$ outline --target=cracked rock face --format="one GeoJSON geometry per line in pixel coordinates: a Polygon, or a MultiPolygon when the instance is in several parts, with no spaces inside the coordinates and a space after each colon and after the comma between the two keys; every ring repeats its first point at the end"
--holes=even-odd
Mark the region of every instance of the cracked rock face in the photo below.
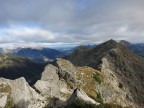
{"type": "Polygon", "coordinates": [[[64,98],[60,95],[63,94],[69,94],[70,90],[68,89],[67,84],[68,82],[72,82],[73,85],[73,82],[76,82],[76,69],[74,65],[68,61],[63,59],[58,58],[57,61],[57,65],[58,67],[51,65],[52,64],[47,65],[43,73],[42,72],[41,80],[37,81],[34,86],[42,95],[46,95],[50,97],[64,98]]]}
{"type": "Polygon", "coordinates": [[[46,95],[50,97],[56,96],[57,97],[61,96],[60,95],[60,89],[59,85],[60,87],[59,81],[59,77],[57,73],[57,69],[56,67],[52,65],[48,65],[48,67],[47,65],[43,73],[42,74],[41,80],[38,80],[34,86],[42,95],[46,95]]]}
{"type": "Polygon", "coordinates": [[[43,73],[42,72],[41,80],[38,80],[35,84],[34,86],[36,90],[38,90],[40,93],[41,94],[44,96],[52,98],[54,97],[59,99],[66,100],[65,98],[62,98],[64,97],[60,95],[63,94],[68,93],[68,95],[70,91],[68,90],[67,83],[66,84],[65,80],[60,79],[58,73],[58,68],[52,65],[47,65],[43,73]]]}
{"type": "Polygon", "coordinates": [[[59,76],[63,78],[68,82],[71,82],[76,83],[76,69],[74,65],[69,61],[59,58],[57,58],[57,63],[59,70],[59,76]]]}

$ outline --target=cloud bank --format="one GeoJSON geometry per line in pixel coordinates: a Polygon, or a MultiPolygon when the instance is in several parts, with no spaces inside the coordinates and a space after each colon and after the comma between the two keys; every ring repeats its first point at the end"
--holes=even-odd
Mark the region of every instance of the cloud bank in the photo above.
{"type": "Polygon", "coordinates": [[[144,1],[142,0],[84,0],[2,0],[0,3],[0,46],[4,44],[10,45],[11,44],[25,44],[32,43],[36,45],[39,43],[56,44],[54,43],[86,44],[97,43],[105,41],[112,38],[113,39],[120,40],[124,39],[133,42],[144,42],[144,9],[143,4],[144,6],[144,1]]]}

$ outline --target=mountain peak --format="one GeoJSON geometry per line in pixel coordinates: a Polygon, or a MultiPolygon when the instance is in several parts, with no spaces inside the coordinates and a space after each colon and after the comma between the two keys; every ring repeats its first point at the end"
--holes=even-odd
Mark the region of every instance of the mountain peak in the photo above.
{"type": "Polygon", "coordinates": [[[95,48],[100,47],[105,47],[103,48],[107,47],[106,50],[107,48],[110,49],[117,47],[119,44],[118,42],[112,39],[111,39],[107,41],[103,43],[102,43],[95,47],[95,48]]]}
{"type": "Polygon", "coordinates": [[[84,50],[77,52],[76,51],[74,52],[70,55],[69,55],[68,59],[74,64],[78,66],[89,66],[99,70],[100,68],[100,66],[102,62],[102,58],[110,56],[112,58],[114,58],[120,55],[121,56],[126,55],[131,57],[132,58],[136,58],[137,56],[130,51],[123,45],[116,41],[112,39],[110,40],[109,40],[96,46],[97,47],[88,50],[84,50]]]}
{"type": "Polygon", "coordinates": [[[111,42],[113,43],[118,42],[116,40],[112,39],[109,40],[105,42],[111,42]]]}
{"type": "Polygon", "coordinates": [[[132,44],[129,42],[125,40],[121,40],[119,43],[127,47],[131,46],[132,44]]]}

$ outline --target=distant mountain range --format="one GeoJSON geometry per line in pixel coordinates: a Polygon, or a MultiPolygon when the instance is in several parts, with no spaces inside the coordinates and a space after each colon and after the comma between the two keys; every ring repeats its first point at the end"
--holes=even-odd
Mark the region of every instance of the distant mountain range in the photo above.
{"type": "Polygon", "coordinates": [[[47,62],[49,62],[54,61],[52,60],[58,57],[62,57],[66,55],[66,53],[58,51],[58,50],[47,48],[38,48],[40,49],[36,48],[15,48],[17,49],[7,50],[1,50],[2,53],[11,54],[27,58],[28,59],[34,60],[34,61],[42,63],[47,62]]]}
{"type": "MultiPolygon", "coordinates": [[[[10,49],[6,49],[0,48],[0,53],[5,54],[11,54],[22,57],[33,60],[40,63],[51,62],[57,58],[63,57],[70,54],[71,53],[79,47],[79,46],[75,47],[70,47],[66,49],[64,48],[55,49],[47,48],[22,48],[10,49]]],[[[95,46],[96,45],[84,45],[84,47],[91,48],[95,46]]]]}
{"type": "Polygon", "coordinates": [[[58,51],[63,52],[67,55],[71,54],[73,52],[80,47],[92,48],[96,46],[97,45],[93,44],[91,45],[81,45],[73,47],[66,48],[68,49],[62,48],[58,49],[58,51]]]}
{"type": "Polygon", "coordinates": [[[125,46],[130,50],[136,54],[142,57],[144,57],[144,43],[141,43],[133,44],[127,41],[123,40],[122,39],[119,43],[123,44],[125,46]]]}

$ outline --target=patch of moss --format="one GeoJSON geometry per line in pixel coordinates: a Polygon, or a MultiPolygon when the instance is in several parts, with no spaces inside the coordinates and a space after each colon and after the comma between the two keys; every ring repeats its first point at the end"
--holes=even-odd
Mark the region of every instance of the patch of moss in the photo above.
{"type": "Polygon", "coordinates": [[[104,107],[103,99],[100,93],[97,93],[97,102],[99,102],[101,104],[97,107],[100,108],[104,108],[104,107]]]}
{"type": "Polygon", "coordinates": [[[11,87],[8,85],[0,85],[0,92],[6,93],[10,93],[11,91],[11,87]]]}
{"type": "Polygon", "coordinates": [[[101,82],[100,74],[97,72],[96,71],[93,75],[93,77],[97,83],[98,82],[100,85],[102,81],[101,82]]]}

